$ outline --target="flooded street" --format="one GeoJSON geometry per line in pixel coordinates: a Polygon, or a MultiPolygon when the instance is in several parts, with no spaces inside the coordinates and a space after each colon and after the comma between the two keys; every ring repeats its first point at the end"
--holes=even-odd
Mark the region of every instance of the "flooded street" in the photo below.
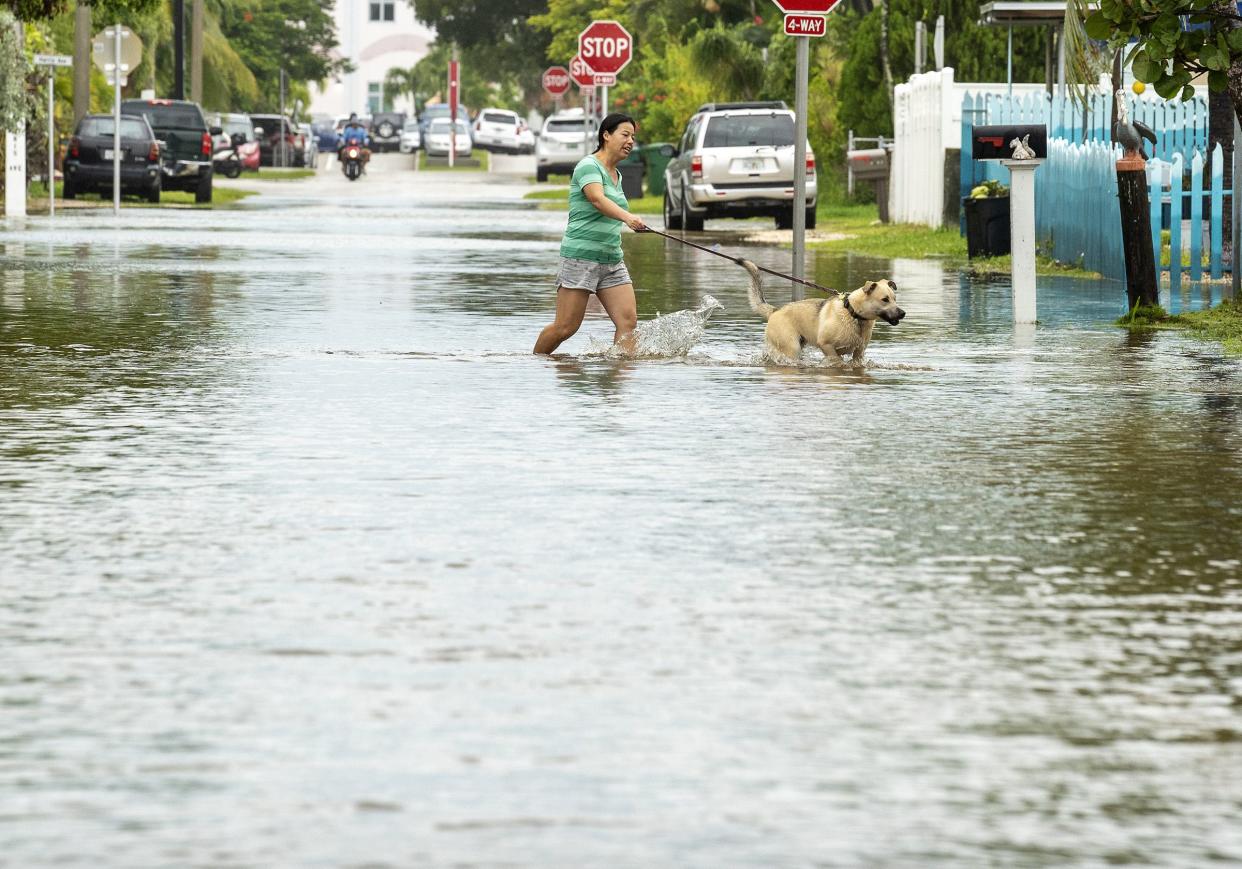
{"type": "MultiPolygon", "coordinates": [[[[1110,324],[1126,307],[1119,284],[1041,278],[1038,330],[1014,335],[1007,280],[969,279],[934,262],[818,254],[807,277],[840,289],[891,276],[908,317],[898,328],[878,325],[865,372],[762,365],[762,323],[747,309],[745,273],[735,265],[651,235],[624,237],[641,319],[696,306],[706,292],[723,303],[689,356],[621,362],[599,354],[613,327],[596,312],[552,360],[529,353],[554,308],[557,251],[566,213],[536,210],[524,177],[403,171],[394,157],[351,186],[335,172],[308,182],[270,183],[235,210],[80,211],[0,227],[0,864],[127,867],[732,866],[1225,865],[1242,859],[1242,364],[1211,344],[1172,334],[1128,335],[1110,324]]],[[[722,221],[697,238],[787,272],[788,250],[739,243],[748,224],[722,221]]],[[[769,300],[787,300],[790,287],[770,279],[769,300]]],[[[1203,304],[1198,291],[1177,298],[1175,309],[1203,304]]]]}

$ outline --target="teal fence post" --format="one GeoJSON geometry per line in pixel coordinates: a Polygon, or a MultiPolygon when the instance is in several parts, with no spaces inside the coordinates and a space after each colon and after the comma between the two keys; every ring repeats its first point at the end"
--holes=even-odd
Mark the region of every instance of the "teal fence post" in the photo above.
{"type": "Polygon", "coordinates": [[[1170,196],[1170,278],[1171,298],[1175,298],[1180,289],[1181,281],[1182,219],[1184,202],[1182,193],[1183,189],[1183,160],[1180,153],[1173,153],[1171,163],[1170,196]]]}
{"type": "Polygon", "coordinates": [[[1191,228],[1190,249],[1191,254],[1190,275],[1192,281],[1199,281],[1202,276],[1202,243],[1203,157],[1200,152],[1195,151],[1191,163],[1191,191],[1190,214],[1191,228]]]}
{"type": "Polygon", "coordinates": [[[1160,265],[1161,255],[1161,246],[1163,183],[1163,164],[1157,160],[1153,160],[1147,163],[1147,171],[1149,191],[1150,217],[1154,257],[1157,273],[1157,285],[1162,270],[1160,265]]]}
{"type": "Polygon", "coordinates": [[[1211,229],[1210,244],[1210,277],[1214,280],[1219,280],[1222,274],[1223,250],[1223,165],[1224,159],[1221,145],[1217,143],[1211,154],[1211,198],[1210,225],[1211,229]]]}

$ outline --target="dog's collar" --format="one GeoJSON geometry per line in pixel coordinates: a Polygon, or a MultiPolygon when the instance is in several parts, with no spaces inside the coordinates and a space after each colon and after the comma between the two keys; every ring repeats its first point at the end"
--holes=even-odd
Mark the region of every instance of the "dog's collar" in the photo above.
{"type": "Polygon", "coordinates": [[[866,322],[866,319],[856,312],[852,307],[849,301],[848,294],[844,294],[841,296],[845,310],[856,320],[862,322],[866,322]]]}

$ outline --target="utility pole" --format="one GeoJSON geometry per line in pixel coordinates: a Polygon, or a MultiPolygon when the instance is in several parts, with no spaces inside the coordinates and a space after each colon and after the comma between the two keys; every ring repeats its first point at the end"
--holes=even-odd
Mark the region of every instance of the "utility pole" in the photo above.
{"type": "Polygon", "coordinates": [[[204,0],[192,0],[191,17],[190,58],[190,99],[198,103],[202,103],[203,85],[203,36],[204,14],[204,0]]]}
{"type": "Polygon", "coordinates": [[[75,17],[73,79],[73,104],[74,126],[89,112],[90,99],[91,44],[93,32],[91,5],[79,2],[75,10],[75,17]]]}
{"type": "Polygon", "coordinates": [[[173,98],[179,100],[185,99],[185,83],[184,79],[185,61],[184,52],[185,46],[184,21],[185,17],[184,0],[173,0],[174,48],[174,87],[173,98]]]}

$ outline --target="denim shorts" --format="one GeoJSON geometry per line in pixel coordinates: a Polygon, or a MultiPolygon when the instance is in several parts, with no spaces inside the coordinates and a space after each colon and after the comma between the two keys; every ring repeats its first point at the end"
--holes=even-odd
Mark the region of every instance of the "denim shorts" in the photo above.
{"type": "Polygon", "coordinates": [[[557,275],[557,287],[582,289],[592,293],[615,286],[633,283],[624,262],[604,264],[586,260],[561,257],[557,275]]]}

